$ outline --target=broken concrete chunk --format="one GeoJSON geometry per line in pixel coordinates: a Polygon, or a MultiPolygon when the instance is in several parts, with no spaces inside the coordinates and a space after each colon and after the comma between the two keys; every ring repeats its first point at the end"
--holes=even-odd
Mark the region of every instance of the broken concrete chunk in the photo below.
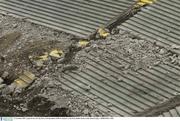
{"type": "Polygon", "coordinates": [[[0,83],[1,85],[4,81],[0,76],[0,83]]]}
{"type": "Polygon", "coordinates": [[[13,65],[13,63],[8,63],[7,65],[10,67],[14,66],[13,65]]]}
{"type": "Polygon", "coordinates": [[[90,110],[86,109],[82,112],[86,115],[90,114],[89,113],[89,111],[90,110]]]}
{"type": "Polygon", "coordinates": [[[98,31],[99,36],[103,38],[105,38],[110,35],[110,33],[107,29],[103,28],[99,28],[98,31]]]}
{"type": "Polygon", "coordinates": [[[134,53],[132,52],[134,51],[130,48],[126,51],[130,54],[134,53]]]}
{"type": "Polygon", "coordinates": [[[40,60],[44,61],[48,60],[48,53],[46,52],[43,54],[45,55],[37,56],[37,60],[40,60]]]}
{"type": "Polygon", "coordinates": [[[29,110],[25,107],[21,107],[21,109],[24,113],[25,112],[29,110]]]}
{"type": "Polygon", "coordinates": [[[86,91],[90,91],[91,90],[91,86],[89,85],[87,86],[85,86],[84,89],[86,91]]]}
{"type": "Polygon", "coordinates": [[[18,24],[13,24],[13,26],[12,24],[13,28],[17,28],[18,26],[18,24]]]}
{"type": "Polygon", "coordinates": [[[49,56],[47,52],[46,51],[43,55],[37,56],[29,56],[30,61],[37,66],[40,67],[44,66],[44,62],[48,60],[48,56],[49,56]]]}
{"type": "Polygon", "coordinates": [[[35,75],[30,72],[26,71],[21,75],[18,77],[20,78],[18,78],[12,83],[4,89],[3,89],[2,93],[4,94],[17,93],[18,92],[19,94],[22,90],[22,89],[27,87],[34,81],[35,77],[35,75]]]}
{"type": "Polygon", "coordinates": [[[16,83],[17,87],[22,88],[24,88],[28,86],[28,84],[22,80],[20,79],[16,79],[14,82],[16,83]]]}
{"type": "Polygon", "coordinates": [[[55,49],[53,50],[48,54],[52,57],[59,58],[61,58],[63,54],[64,54],[62,50],[55,49]]]}
{"type": "Polygon", "coordinates": [[[158,66],[161,62],[162,61],[157,61],[156,63],[155,61],[153,65],[155,66],[158,66]]]}
{"type": "Polygon", "coordinates": [[[44,62],[40,60],[36,61],[34,61],[34,64],[38,67],[43,67],[44,66],[44,62]]]}
{"type": "Polygon", "coordinates": [[[6,59],[5,60],[6,56],[4,55],[0,55],[0,63],[4,63],[6,59]]]}
{"type": "Polygon", "coordinates": [[[32,80],[36,79],[35,78],[35,75],[32,73],[28,71],[24,71],[24,75],[25,75],[31,79],[32,80]]]}
{"type": "Polygon", "coordinates": [[[18,76],[20,77],[13,82],[16,83],[17,87],[20,88],[25,88],[35,80],[35,75],[28,71],[25,71],[22,75],[18,76]]]}
{"type": "Polygon", "coordinates": [[[180,46],[179,45],[175,45],[175,44],[170,47],[173,49],[180,49],[180,46]]]}
{"type": "Polygon", "coordinates": [[[123,78],[122,77],[118,77],[117,81],[119,82],[123,82],[123,78]]]}
{"type": "Polygon", "coordinates": [[[11,83],[11,85],[7,86],[2,90],[2,94],[5,95],[9,94],[13,92],[14,92],[14,91],[16,88],[17,87],[15,83],[11,83]]]}
{"type": "Polygon", "coordinates": [[[24,75],[20,75],[22,76],[19,76],[19,79],[24,81],[24,82],[28,84],[32,83],[33,80],[30,78],[24,75]]]}
{"type": "Polygon", "coordinates": [[[166,53],[166,50],[164,49],[160,49],[159,53],[162,55],[166,53]]]}
{"type": "Polygon", "coordinates": [[[5,71],[2,75],[1,77],[4,79],[5,79],[9,76],[9,72],[5,71]]]}
{"type": "Polygon", "coordinates": [[[8,85],[4,84],[0,84],[0,89],[2,89],[6,87],[8,85]]]}
{"type": "Polygon", "coordinates": [[[46,51],[45,53],[39,56],[29,56],[29,59],[32,61],[40,61],[38,60],[44,61],[48,60],[48,53],[46,51]]]}
{"type": "Polygon", "coordinates": [[[87,40],[80,40],[78,43],[78,47],[84,48],[85,47],[89,44],[89,41],[87,40]]]}

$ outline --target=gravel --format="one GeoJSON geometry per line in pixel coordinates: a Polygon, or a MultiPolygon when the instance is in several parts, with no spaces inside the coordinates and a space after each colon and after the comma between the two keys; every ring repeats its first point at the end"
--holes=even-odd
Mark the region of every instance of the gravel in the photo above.
{"type": "Polygon", "coordinates": [[[136,71],[140,69],[146,69],[156,65],[162,63],[170,57],[166,55],[170,52],[164,48],[159,47],[152,43],[142,39],[134,37],[134,36],[124,31],[120,30],[119,29],[119,34],[109,36],[108,38],[96,41],[97,40],[91,40],[91,45],[78,53],[77,53],[73,62],[77,64],[78,63],[83,69],[86,65],[86,62],[88,62],[87,56],[88,58],[92,54],[96,56],[92,59],[96,60],[98,62],[99,59],[104,60],[102,59],[110,60],[117,56],[126,60],[131,63],[127,63],[123,62],[122,65],[119,65],[119,68],[123,68],[121,69],[131,71],[136,71]],[[108,56],[110,52],[111,56],[108,56]]]}
{"type": "Polygon", "coordinates": [[[0,100],[0,115],[3,116],[101,116],[105,115],[101,110],[97,109],[96,103],[92,101],[86,97],[79,95],[75,94],[67,89],[62,87],[58,77],[59,76],[54,74],[56,70],[60,73],[73,69],[74,70],[79,68],[75,65],[70,64],[74,51],[71,46],[73,42],[72,40],[73,36],[31,23],[24,21],[23,19],[15,18],[5,15],[0,15],[0,41],[5,39],[0,45],[1,46],[7,45],[7,48],[0,48],[3,50],[0,55],[1,59],[0,64],[0,77],[2,77],[2,83],[5,78],[5,84],[0,84],[0,96],[2,100],[0,100]],[[39,56],[43,53],[57,48],[62,49],[67,56],[58,60],[50,58],[42,67],[38,67],[29,60],[29,56],[39,56]],[[14,90],[13,86],[13,82],[25,69],[35,74],[37,78],[33,84],[26,88],[21,90],[14,90]],[[18,32],[18,36],[16,35],[18,32]]]}
{"type": "MultiPolygon", "coordinates": [[[[180,56],[172,53],[166,49],[158,46],[154,43],[151,43],[121,30],[117,30],[114,35],[111,35],[105,39],[91,40],[89,46],[80,50],[76,45],[76,41],[72,38],[74,37],[65,33],[56,31],[48,28],[24,21],[23,19],[19,19],[4,15],[0,15],[0,40],[10,33],[20,33],[20,36],[8,39],[0,44],[0,46],[9,45],[5,48],[0,48],[3,50],[0,54],[0,82],[6,82],[0,85],[1,94],[0,95],[0,115],[3,116],[113,116],[104,112],[98,108],[98,104],[87,97],[77,94],[72,90],[62,86],[61,83],[62,79],[61,76],[64,72],[68,73],[68,71],[79,71],[86,68],[86,65],[88,61],[87,57],[91,54],[96,54],[94,60],[111,59],[117,56],[131,62],[129,63],[123,62],[119,67],[123,71],[136,71],[140,69],[146,69],[159,64],[172,63],[180,67],[180,56]],[[21,93],[10,88],[8,88],[13,82],[25,69],[35,74],[37,78],[34,83],[21,91],[21,93]],[[30,61],[29,56],[39,56],[46,52],[47,52],[55,48],[62,49],[65,54],[64,57],[57,60],[50,58],[40,67],[30,61]],[[106,53],[111,53],[111,57],[110,55],[106,53]],[[14,93],[8,93],[9,91],[14,93]]],[[[86,90],[88,91],[92,88],[87,85],[86,90]]]]}
{"type": "Polygon", "coordinates": [[[0,76],[0,83],[1,85],[4,81],[0,76]]]}

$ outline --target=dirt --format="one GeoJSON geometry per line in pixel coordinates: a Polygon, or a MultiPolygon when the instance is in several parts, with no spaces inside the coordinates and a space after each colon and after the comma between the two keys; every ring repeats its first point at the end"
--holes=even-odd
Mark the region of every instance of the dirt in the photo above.
{"type": "Polygon", "coordinates": [[[0,115],[3,116],[101,116],[105,115],[103,112],[96,108],[95,102],[93,102],[86,97],[76,95],[72,92],[63,88],[62,88],[61,84],[58,79],[55,78],[54,73],[59,67],[62,72],[69,70],[76,69],[78,68],[74,65],[69,64],[77,51],[78,48],[73,48],[74,42],[73,40],[74,36],[61,32],[56,31],[48,28],[24,21],[23,19],[15,18],[5,15],[0,15],[0,45],[1,49],[0,57],[1,55],[0,66],[0,75],[2,76],[4,72],[9,72],[8,76],[4,80],[3,84],[7,85],[1,90],[0,111],[0,115]],[[34,83],[26,88],[19,92],[12,92],[8,95],[6,94],[7,88],[25,69],[31,72],[36,75],[36,79],[34,83]],[[29,56],[39,56],[45,52],[51,51],[53,49],[61,49],[65,54],[65,56],[59,59],[49,58],[47,62],[41,67],[35,65],[30,61],[29,56]]]}
{"type": "Polygon", "coordinates": [[[140,69],[147,69],[162,63],[173,63],[179,65],[178,61],[179,57],[177,55],[173,54],[164,48],[157,46],[156,43],[152,43],[137,37],[118,29],[114,29],[112,34],[105,39],[91,40],[89,45],[84,48],[79,48],[77,45],[77,40],[71,35],[53,30],[48,28],[24,21],[23,19],[15,18],[5,15],[0,15],[0,52],[0,78],[4,72],[8,72],[9,74],[4,80],[5,87],[1,89],[0,112],[0,116],[110,116],[110,114],[104,112],[97,108],[98,107],[96,103],[85,96],[79,95],[68,89],[64,88],[61,84],[61,74],[69,71],[81,69],[86,69],[86,61],[88,61],[87,57],[96,52],[96,57],[103,59],[112,59],[115,55],[129,62],[122,62],[123,67],[122,71],[136,71],[140,69]],[[8,87],[25,69],[35,74],[36,80],[26,88],[21,90],[20,92],[12,92],[8,95],[2,91],[8,87]],[[60,49],[64,51],[64,56],[60,58],[53,58],[51,57],[43,63],[43,66],[38,66],[29,59],[29,56],[41,56],[45,52],[51,51],[53,49],[60,49]],[[108,56],[110,52],[111,56],[108,56]]]}
{"type": "Polygon", "coordinates": [[[29,88],[24,91],[20,94],[15,94],[12,96],[3,96],[1,101],[0,104],[1,104],[0,113],[1,116],[41,116],[45,117],[49,116],[54,117],[54,116],[58,117],[62,117],[81,116],[91,116],[92,114],[96,116],[103,116],[99,110],[92,108],[94,107],[90,100],[87,99],[89,98],[72,95],[72,92],[69,91],[62,88],[60,83],[56,80],[52,80],[52,78],[48,77],[42,77],[42,78],[35,81],[33,85],[29,88]],[[90,112],[87,114],[83,114],[84,110],[88,110],[90,112]],[[91,106],[90,108],[89,103],[91,106]]]}

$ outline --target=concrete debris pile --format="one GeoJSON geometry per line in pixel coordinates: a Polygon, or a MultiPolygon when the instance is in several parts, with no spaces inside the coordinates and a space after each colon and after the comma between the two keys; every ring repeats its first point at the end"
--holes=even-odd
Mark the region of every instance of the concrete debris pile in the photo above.
{"type": "Polygon", "coordinates": [[[8,72],[4,72],[0,77],[0,90],[6,87],[7,85],[5,83],[5,79],[8,77],[9,73],[8,72]]]}
{"type": "Polygon", "coordinates": [[[4,48],[0,48],[4,51],[0,54],[0,78],[0,115],[5,116],[103,116],[103,112],[97,108],[96,103],[92,104],[88,104],[93,101],[86,97],[76,95],[75,93],[62,86],[60,81],[59,76],[70,71],[74,71],[79,69],[79,65],[73,62],[72,61],[77,52],[82,49],[90,45],[90,41],[82,39],[72,40],[73,36],[41,26],[24,21],[25,20],[18,19],[4,15],[2,17],[0,14],[0,47],[4,47],[4,45],[9,45],[4,48]],[[53,108],[51,104],[55,105],[53,108]]]}
{"type": "Polygon", "coordinates": [[[10,94],[19,93],[24,89],[26,88],[31,84],[32,84],[35,79],[35,75],[28,71],[24,71],[24,73],[22,74],[10,84],[6,84],[8,83],[4,81],[8,80],[9,73],[8,72],[4,72],[0,78],[0,86],[1,94],[4,95],[10,94]]]}
{"type": "MultiPolygon", "coordinates": [[[[104,116],[115,115],[110,110],[117,110],[117,114],[119,115],[121,111],[133,115],[130,109],[131,108],[135,111],[139,111],[130,107],[135,105],[143,109],[141,104],[146,96],[156,97],[154,95],[150,95],[151,91],[156,93],[156,83],[162,84],[164,87],[158,90],[165,90],[166,82],[163,80],[159,80],[162,82],[156,82],[156,78],[164,79],[164,73],[160,72],[164,69],[162,66],[162,70],[158,70],[156,67],[167,64],[174,64],[171,66],[180,66],[180,56],[176,54],[172,53],[171,49],[177,50],[180,49],[179,45],[174,45],[169,49],[158,46],[157,43],[150,42],[146,40],[119,28],[118,27],[111,30],[101,26],[96,32],[93,39],[76,38],[76,37],[34,24],[20,21],[14,18],[4,16],[0,16],[0,51],[3,51],[0,55],[0,84],[0,99],[2,96],[4,100],[0,100],[0,115],[2,114],[4,105],[11,104],[12,107],[8,107],[7,115],[12,110],[13,112],[20,111],[18,115],[43,116],[104,116]],[[103,110],[100,109],[101,101],[101,99],[106,102],[103,110]],[[162,75],[156,77],[156,73],[154,72],[162,73],[162,75]],[[129,109],[122,109],[127,106],[129,109]],[[11,78],[11,74],[16,77],[11,78]],[[143,89],[138,89],[141,85],[143,89]],[[138,97],[133,97],[133,94],[138,97]],[[112,109],[114,105],[116,108],[112,109]],[[153,75],[152,77],[148,75],[153,75]]],[[[157,0],[138,0],[137,5],[140,7],[151,4],[157,0]]],[[[176,83],[174,83],[174,87],[177,87],[176,83]]],[[[164,98],[166,95],[162,91],[164,98]]],[[[175,91],[173,89],[173,95],[175,91]]],[[[147,107],[150,107],[148,103],[147,107]]]]}
{"type": "Polygon", "coordinates": [[[29,58],[32,63],[33,64],[38,67],[43,67],[45,63],[51,59],[52,60],[57,60],[61,58],[64,58],[64,52],[62,50],[58,49],[53,49],[53,50],[48,53],[49,52],[45,52],[41,55],[35,56],[31,56],[30,54],[29,58]]]}

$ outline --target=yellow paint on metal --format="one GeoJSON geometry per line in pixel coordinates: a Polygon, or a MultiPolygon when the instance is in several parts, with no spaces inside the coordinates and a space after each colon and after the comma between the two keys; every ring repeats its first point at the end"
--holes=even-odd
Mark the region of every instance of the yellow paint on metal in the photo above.
{"type": "Polygon", "coordinates": [[[104,28],[99,28],[98,30],[98,34],[101,35],[99,36],[105,38],[111,34],[104,28]]]}
{"type": "Polygon", "coordinates": [[[80,40],[78,44],[79,47],[86,47],[89,43],[89,41],[87,40],[80,40]]]}
{"type": "Polygon", "coordinates": [[[53,50],[48,54],[52,57],[59,58],[64,54],[62,50],[55,49],[53,50]]]}
{"type": "Polygon", "coordinates": [[[28,71],[24,71],[24,75],[25,75],[32,79],[33,81],[35,79],[35,75],[32,73],[28,71]]]}
{"type": "Polygon", "coordinates": [[[20,88],[24,88],[28,86],[28,84],[22,80],[18,78],[18,80],[17,78],[14,82],[16,83],[16,87],[20,88]]]}
{"type": "Polygon", "coordinates": [[[46,51],[43,55],[37,56],[29,56],[30,61],[34,62],[34,64],[35,62],[37,66],[42,67],[44,62],[48,60],[49,55],[46,51]]]}
{"type": "Polygon", "coordinates": [[[137,3],[139,6],[143,6],[151,4],[155,2],[157,0],[138,0],[138,3],[137,3]]]}
{"type": "Polygon", "coordinates": [[[46,52],[45,51],[44,55],[43,55],[37,57],[39,61],[40,60],[44,61],[48,60],[48,53],[46,52]]]}
{"type": "Polygon", "coordinates": [[[43,55],[37,56],[29,56],[29,59],[36,61],[44,61],[48,60],[48,56],[49,56],[47,52],[46,51],[43,55]]]}
{"type": "Polygon", "coordinates": [[[64,52],[62,50],[58,49],[54,49],[48,52],[44,52],[44,54],[43,54],[39,56],[40,55],[36,56],[29,56],[30,61],[34,63],[32,64],[34,64],[39,67],[43,67],[44,66],[44,62],[48,61],[49,57],[58,58],[62,57],[64,54],[64,52]]]}
{"type": "Polygon", "coordinates": [[[24,71],[24,73],[23,74],[19,76],[20,77],[15,80],[14,81],[17,87],[20,88],[25,88],[26,87],[30,84],[35,80],[35,75],[32,73],[28,71],[24,71]]]}

